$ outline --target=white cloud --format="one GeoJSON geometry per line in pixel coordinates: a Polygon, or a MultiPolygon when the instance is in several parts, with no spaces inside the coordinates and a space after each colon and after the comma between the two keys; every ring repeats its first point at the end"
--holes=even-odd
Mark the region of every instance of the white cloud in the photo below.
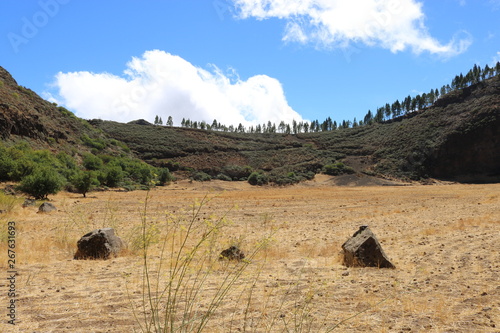
{"type": "Polygon", "coordinates": [[[469,47],[472,41],[467,33],[461,40],[453,39],[448,44],[443,44],[431,36],[424,23],[425,16],[422,10],[422,3],[414,0],[268,0],[233,0],[238,12],[238,17],[242,19],[253,17],[259,20],[271,18],[279,18],[287,21],[283,38],[285,42],[314,43],[323,47],[346,47],[353,42],[360,42],[370,46],[379,46],[395,52],[411,49],[416,54],[427,52],[446,57],[454,56],[463,52],[469,47]]]}
{"type": "Polygon", "coordinates": [[[497,62],[500,62],[500,50],[493,58],[492,65],[495,66],[496,66],[497,62]]]}
{"type": "Polygon", "coordinates": [[[141,58],[134,58],[127,64],[124,77],[105,73],[75,72],[57,74],[55,85],[58,95],[48,97],[76,112],[78,116],[88,119],[95,118],[125,122],[141,118],[152,121],[156,115],[162,116],[164,123],[170,115],[176,124],[180,124],[182,118],[200,121],[204,120],[211,123],[214,118],[226,125],[241,123],[247,125],[270,121],[278,123],[282,120],[289,123],[294,119],[299,121],[303,118],[288,105],[282,86],[278,80],[265,75],[256,75],[245,81],[240,79],[233,69],[226,74],[212,64],[209,70],[197,67],[180,57],[158,50],[144,52],[141,58]]]}

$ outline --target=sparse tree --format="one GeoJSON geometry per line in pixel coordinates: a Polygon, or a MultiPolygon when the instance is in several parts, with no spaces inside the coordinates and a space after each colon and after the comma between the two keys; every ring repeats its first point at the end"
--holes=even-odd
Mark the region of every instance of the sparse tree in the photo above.
{"type": "Polygon", "coordinates": [[[99,182],[94,172],[90,171],[81,171],[76,173],[71,180],[71,184],[75,187],[76,190],[85,197],[87,193],[92,191],[96,186],[99,186],[99,182]]]}
{"type": "Polygon", "coordinates": [[[55,194],[59,192],[62,188],[66,182],[65,178],[56,172],[53,168],[44,166],[35,169],[32,174],[25,177],[21,180],[20,186],[20,190],[31,195],[36,199],[46,199],[49,194],[55,194]]]}

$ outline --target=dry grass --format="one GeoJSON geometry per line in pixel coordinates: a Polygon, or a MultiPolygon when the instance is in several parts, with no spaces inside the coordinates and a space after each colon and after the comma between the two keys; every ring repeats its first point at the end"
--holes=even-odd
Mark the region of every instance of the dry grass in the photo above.
{"type": "MultiPolygon", "coordinates": [[[[241,183],[212,182],[207,184],[181,182],[151,191],[148,206],[148,221],[150,229],[165,232],[169,220],[189,215],[189,207],[212,190],[217,194],[199,214],[200,221],[209,220],[228,211],[228,224],[218,237],[217,252],[235,243],[249,250],[266,235],[273,233],[273,242],[252,260],[206,328],[205,332],[325,332],[331,329],[342,332],[399,332],[403,331],[450,332],[496,332],[500,326],[500,266],[498,252],[500,241],[500,185],[454,185],[387,187],[338,187],[324,186],[320,177],[315,182],[284,188],[257,188],[241,183]],[[339,257],[340,246],[359,226],[367,224],[373,230],[397,269],[344,268],[339,257]]],[[[20,231],[17,237],[18,267],[18,325],[10,328],[2,322],[0,329],[16,332],[131,332],[139,327],[132,314],[141,310],[142,290],[142,262],[139,248],[134,246],[146,192],[96,192],[86,199],[65,192],[51,198],[59,211],[43,215],[36,213],[37,207],[26,208],[14,207],[9,213],[0,215],[3,232],[6,221],[15,220],[20,231]],[[78,237],[95,228],[111,226],[129,243],[129,251],[120,257],[106,261],[72,261],[78,237]]],[[[200,292],[208,296],[214,292],[224,269],[222,262],[213,272],[200,292]]],[[[159,257],[161,242],[153,241],[148,257],[153,261],[159,257]]],[[[6,254],[6,244],[1,241],[0,252],[6,254]]],[[[1,260],[1,269],[6,272],[6,260],[1,260]]],[[[208,304],[200,302],[201,309],[208,304]]]]}

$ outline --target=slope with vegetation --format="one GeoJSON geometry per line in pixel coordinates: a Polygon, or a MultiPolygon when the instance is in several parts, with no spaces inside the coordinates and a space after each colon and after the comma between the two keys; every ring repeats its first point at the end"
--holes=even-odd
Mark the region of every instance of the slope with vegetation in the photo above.
{"type": "Polygon", "coordinates": [[[23,190],[37,197],[44,197],[64,187],[84,194],[98,186],[135,188],[167,183],[172,179],[171,170],[179,177],[187,177],[201,181],[216,179],[231,181],[244,180],[256,185],[271,183],[285,185],[313,178],[318,173],[337,175],[356,173],[356,177],[374,176],[396,178],[404,180],[420,180],[430,177],[478,182],[487,181],[500,181],[500,118],[500,83],[499,68],[480,68],[476,66],[465,76],[457,76],[449,89],[445,86],[440,94],[436,94],[437,89],[423,97],[407,98],[411,105],[398,107],[398,102],[377,111],[378,116],[351,123],[344,121],[340,127],[328,117],[323,123],[263,124],[249,131],[242,127],[227,127],[215,121],[210,125],[183,120],[183,127],[174,127],[171,116],[163,127],[161,118],[157,117],[154,125],[142,120],[125,124],[109,121],[80,119],[64,108],[44,100],[30,90],[19,86],[6,70],[0,67],[0,131],[2,138],[0,145],[0,181],[20,181],[23,190]],[[30,192],[30,188],[47,188],[41,193],[30,192]],[[52,179],[50,184],[39,183],[47,179],[52,179]]]}
{"type": "Polygon", "coordinates": [[[63,188],[84,194],[98,186],[114,187],[119,186],[135,187],[140,186],[149,186],[153,180],[165,182],[164,171],[158,170],[135,157],[127,146],[92,126],[86,121],[77,117],[71,112],[62,107],[44,100],[31,90],[18,85],[8,72],[0,66],[0,132],[2,140],[0,144],[0,181],[13,181],[20,182],[19,189],[39,199],[45,198],[50,194],[54,194],[63,188]]]}
{"type": "MultiPolygon", "coordinates": [[[[124,142],[141,158],[155,165],[168,167],[172,170],[187,170],[201,180],[213,178],[228,180],[245,179],[253,173],[252,182],[261,184],[269,181],[278,184],[287,184],[311,178],[320,171],[334,175],[355,172],[373,176],[392,177],[409,180],[418,180],[430,177],[478,182],[500,180],[500,118],[500,76],[488,68],[489,76],[473,76],[473,81],[465,81],[434,100],[432,106],[424,106],[417,110],[405,109],[404,113],[394,118],[369,120],[362,126],[335,128],[325,125],[325,131],[287,133],[276,133],[272,124],[262,133],[224,130],[225,126],[220,130],[205,126],[198,128],[155,126],[146,122],[124,124],[97,120],[90,122],[114,138],[124,142]]],[[[184,124],[192,122],[184,120],[184,124]]]]}

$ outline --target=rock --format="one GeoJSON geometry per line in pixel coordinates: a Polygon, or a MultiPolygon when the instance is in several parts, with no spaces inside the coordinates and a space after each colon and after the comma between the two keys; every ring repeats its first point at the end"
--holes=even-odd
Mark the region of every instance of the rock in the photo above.
{"type": "Polygon", "coordinates": [[[6,195],[14,195],[16,194],[15,187],[12,185],[6,185],[3,191],[6,195]]]}
{"type": "Polygon", "coordinates": [[[344,256],[343,265],[350,267],[355,266],[368,267],[391,268],[395,268],[395,266],[389,261],[376,237],[369,228],[368,226],[361,226],[355,234],[341,246],[344,252],[344,256]]]}
{"type": "Polygon", "coordinates": [[[39,207],[38,213],[46,213],[51,212],[57,210],[55,206],[53,204],[46,202],[39,207]]]}
{"type": "Polygon", "coordinates": [[[113,228],[103,228],[94,230],[84,235],[77,243],[78,249],[73,258],[77,260],[92,259],[107,259],[112,255],[116,257],[123,248],[124,244],[120,237],[116,236],[113,228]]]}
{"type": "Polygon", "coordinates": [[[23,208],[34,206],[36,205],[36,200],[32,199],[25,199],[24,203],[22,205],[23,208]]]}
{"type": "Polygon", "coordinates": [[[220,254],[220,260],[224,259],[231,260],[236,260],[240,261],[245,258],[245,254],[236,246],[232,246],[227,249],[223,250],[220,254]]]}

